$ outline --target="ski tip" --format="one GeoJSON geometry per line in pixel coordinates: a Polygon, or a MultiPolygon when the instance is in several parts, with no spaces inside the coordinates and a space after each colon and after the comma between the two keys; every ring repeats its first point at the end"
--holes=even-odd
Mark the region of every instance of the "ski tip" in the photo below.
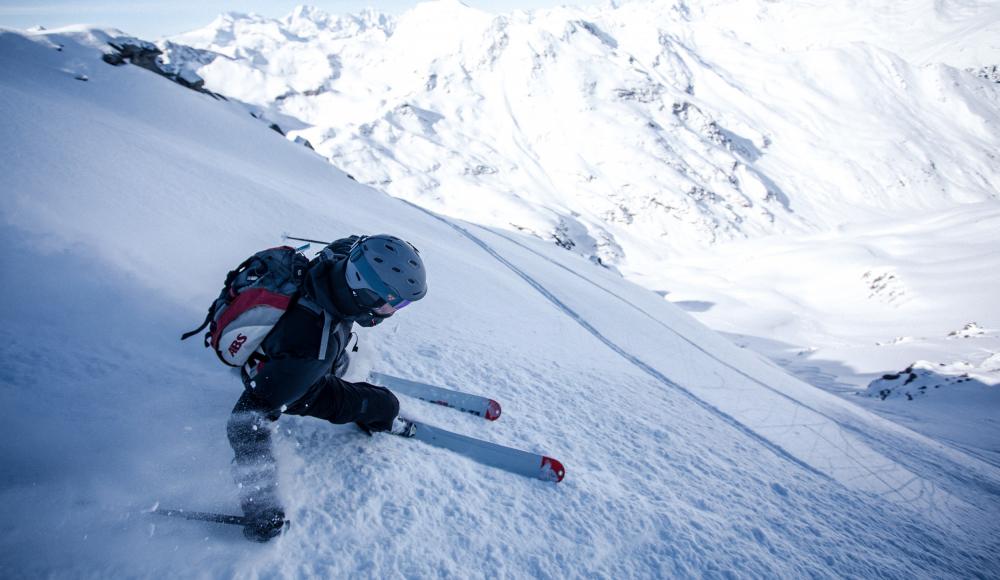
{"type": "Polygon", "coordinates": [[[565,468],[561,462],[551,457],[543,456],[541,465],[543,477],[541,478],[549,481],[560,482],[562,481],[565,475],[565,468]]]}
{"type": "Polygon", "coordinates": [[[501,406],[497,401],[490,399],[485,413],[485,418],[490,421],[495,421],[500,417],[501,413],[501,406]]]}

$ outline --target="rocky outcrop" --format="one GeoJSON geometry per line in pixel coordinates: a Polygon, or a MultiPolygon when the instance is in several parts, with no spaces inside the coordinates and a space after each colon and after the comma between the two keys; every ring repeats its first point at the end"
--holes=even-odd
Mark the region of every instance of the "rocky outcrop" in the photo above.
{"type": "Polygon", "coordinates": [[[996,83],[1000,83],[1000,65],[991,65],[985,66],[977,70],[970,69],[976,76],[996,83]]]}
{"type": "Polygon", "coordinates": [[[204,80],[190,72],[182,74],[165,70],[162,65],[161,57],[163,53],[157,46],[149,42],[133,38],[124,38],[108,43],[113,51],[104,53],[102,60],[110,65],[117,66],[132,64],[153,72],[189,89],[206,94],[218,99],[226,99],[221,95],[204,89],[204,80]]]}

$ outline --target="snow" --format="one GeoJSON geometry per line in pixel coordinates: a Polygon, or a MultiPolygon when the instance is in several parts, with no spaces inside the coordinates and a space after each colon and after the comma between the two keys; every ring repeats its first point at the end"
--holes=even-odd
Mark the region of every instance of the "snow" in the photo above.
{"type": "MultiPolygon", "coordinates": [[[[795,378],[752,351],[741,349],[656,294],[545,240],[434,213],[356,182],[314,153],[283,138],[233,102],[216,100],[134,66],[110,67],[99,56],[114,31],[65,31],[0,32],[0,117],[5,121],[0,179],[5,300],[0,305],[0,407],[7,434],[0,446],[1,575],[19,576],[125,577],[146,576],[685,576],[988,576],[1000,567],[995,547],[1000,469],[965,452],[937,443],[795,378]],[[200,321],[226,271],[254,250],[280,243],[282,233],[321,238],[375,231],[395,232],[421,248],[431,280],[428,297],[376,329],[364,330],[349,376],[359,380],[373,370],[468,390],[501,401],[505,415],[494,423],[403,397],[404,414],[441,427],[556,457],[568,467],[565,481],[556,485],[485,468],[452,453],[389,436],[366,437],[352,427],[287,416],[276,424],[280,490],[293,525],[284,536],[265,546],[248,543],[231,527],[163,518],[146,513],[155,506],[235,513],[238,509],[224,424],[242,386],[205,350],[176,338],[200,321]]],[[[907,289],[924,281],[899,267],[907,289]]],[[[999,327],[985,316],[974,320],[986,330],[999,327]]],[[[853,279],[866,292],[861,270],[853,279]]],[[[428,118],[413,108],[413,122],[428,118]]]]}
{"type": "Polygon", "coordinates": [[[872,381],[859,395],[880,400],[879,411],[903,424],[912,425],[918,430],[994,464],[1000,462],[1000,451],[994,446],[1000,438],[1000,427],[997,423],[995,411],[1000,403],[1000,383],[996,378],[1000,357],[994,355],[977,365],[962,361],[951,363],[932,363],[928,361],[916,361],[901,371],[884,375],[872,381]]]}
{"type": "Polygon", "coordinates": [[[699,304],[701,311],[692,313],[710,325],[732,334],[737,343],[762,352],[811,383],[839,393],[916,430],[954,444],[995,461],[1000,435],[996,421],[1000,389],[988,385],[980,396],[968,390],[934,394],[926,399],[894,402],[862,399],[857,395],[883,374],[896,373],[919,360],[950,366],[957,364],[979,369],[984,385],[1000,384],[1000,374],[985,362],[1000,351],[1000,335],[992,330],[1000,325],[994,299],[1000,283],[1000,256],[996,234],[1000,229],[1000,210],[994,204],[973,204],[916,220],[849,226],[834,234],[764,238],[741,244],[719,244],[713,254],[676,260],[670,275],[650,279],[646,284],[674,289],[666,298],[681,305],[699,304]],[[970,320],[970,312],[983,315],[970,320]]]}
{"type": "MultiPolygon", "coordinates": [[[[941,336],[974,319],[997,327],[1000,164],[1000,87],[992,76],[1000,57],[1000,5],[974,0],[909,0],[902,2],[715,0],[695,3],[653,0],[495,15],[451,1],[426,2],[395,18],[375,13],[338,17],[301,8],[281,20],[230,15],[173,40],[202,51],[194,61],[208,88],[234,97],[282,125],[295,124],[290,137],[307,139],[317,152],[364,183],[448,216],[547,240],[609,268],[689,309],[695,317],[780,363],[801,378],[851,399],[874,379],[920,360],[974,365],[1000,351],[1000,341],[942,342],[941,336]]],[[[906,424],[929,435],[942,417],[917,401],[906,424]]],[[[980,451],[998,448],[1000,439],[986,438],[980,451]]],[[[943,420],[960,425],[962,412],[943,420]]],[[[872,405],[896,420],[899,413],[872,405]]]]}

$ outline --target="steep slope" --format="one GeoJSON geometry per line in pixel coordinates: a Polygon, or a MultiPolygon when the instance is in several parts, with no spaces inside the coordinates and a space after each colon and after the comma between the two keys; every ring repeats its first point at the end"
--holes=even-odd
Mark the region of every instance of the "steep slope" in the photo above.
{"type": "Polygon", "coordinates": [[[4,576],[457,575],[554,576],[575,575],[987,575],[1000,564],[990,546],[996,531],[999,470],[906,431],[798,381],[752,353],[735,347],[659,297],[549,243],[432,214],[355,182],[307,149],[291,144],[232,105],[180,87],[137,67],[110,67],[99,60],[108,32],[65,31],[31,36],[0,32],[0,115],[5,121],[0,191],[4,191],[2,267],[11,277],[1,310],[0,407],[8,433],[2,444],[0,568],[4,576]],[[365,438],[351,428],[283,417],[278,435],[282,493],[295,524],[286,536],[267,546],[248,545],[235,530],[153,519],[142,511],[157,502],[197,509],[235,510],[224,425],[239,382],[197,346],[175,341],[199,317],[225,271],[252,250],[275,243],[286,229],[313,237],[388,230],[413,241],[424,253],[431,280],[428,298],[362,337],[363,348],[350,373],[361,377],[369,367],[489,394],[505,403],[505,416],[496,424],[404,399],[406,414],[496,441],[559,454],[570,474],[559,486],[492,471],[454,455],[390,437],[365,438]]]}
{"type": "MultiPolygon", "coordinates": [[[[1000,60],[1000,7],[975,0],[885,2],[722,0],[695,3],[661,0],[494,15],[449,0],[423,3],[396,19],[372,13],[337,18],[303,7],[281,20],[227,14],[203,29],[171,39],[201,51],[193,61],[170,49],[173,60],[205,77],[208,86],[244,101],[250,109],[308,139],[320,153],[361,181],[443,214],[548,240],[621,272],[627,278],[689,307],[701,320],[782,363],[805,379],[837,392],[851,393],[918,360],[975,369],[983,378],[990,409],[984,419],[947,441],[993,456],[1000,437],[989,417],[1000,405],[1000,373],[986,362],[1000,351],[1000,312],[992,307],[999,274],[989,250],[1000,246],[996,217],[1000,207],[1000,87],[989,74],[1000,60]],[[976,340],[954,341],[947,335],[973,321],[990,331],[976,340]],[[873,291],[890,278],[896,289],[873,291]]],[[[968,411],[941,417],[919,402],[904,410],[872,405],[929,434],[943,418],[960,431],[968,411]]],[[[963,399],[950,389],[935,398],[963,399]]]]}

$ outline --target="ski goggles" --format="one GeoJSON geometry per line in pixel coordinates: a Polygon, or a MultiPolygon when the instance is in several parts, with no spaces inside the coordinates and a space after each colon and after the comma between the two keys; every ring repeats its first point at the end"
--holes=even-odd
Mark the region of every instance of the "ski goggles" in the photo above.
{"type": "Polygon", "coordinates": [[[399,301],[395,304],[389,303],[375,292],[366,288],[352,290],[359,306],[382,316],[390,316],[397,311],[410,304],[410,301],[404,299],[399,301]]]}

